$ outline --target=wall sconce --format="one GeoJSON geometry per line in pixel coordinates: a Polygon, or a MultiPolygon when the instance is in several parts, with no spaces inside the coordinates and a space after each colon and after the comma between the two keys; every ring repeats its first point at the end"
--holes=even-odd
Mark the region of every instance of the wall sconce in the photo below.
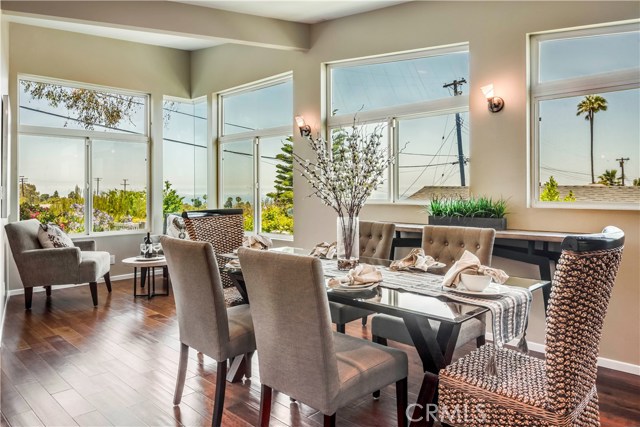
{"type": "Polygon", "coordinates": [[[295,116],[295,119],[300,131],[301,136],[304,137],[309,137],[311,134],[311,127],[305,123],[304,117],[300,116],[295,116]]]}
{"type": "Polygon", "coordinates": [[[500,97],[494,96],[494,90],[493,83],[485,86],[481,87],[481,89],[487,99],[488,103],[488,107],[489,111],[496,113],[503,109],[504,105],[504,100],[500,97]]]}

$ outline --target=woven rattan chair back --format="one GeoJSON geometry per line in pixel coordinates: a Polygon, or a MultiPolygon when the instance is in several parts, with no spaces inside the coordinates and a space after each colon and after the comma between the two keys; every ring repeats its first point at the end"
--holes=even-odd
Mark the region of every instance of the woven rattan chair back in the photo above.
{"type": "MultiPolygon", "coordinates": [[[[219,265],[224,265],[228,261],[217,254],[226,253],[230,253],[239,248],[242,244],[244,230],[242,214],[232,214],[230,215],[224,215],[204,216],[189,218],[184,218],[185,226],[188,234],[191,240],[210,242],[212,245],[219,265]]],[[[223,287],[232,287],[233,283],[230,278],[225,272],[221,274],[223,287]]]]}
{"type": "Polygon", "coordinates": [[[546,347],[547,402],[551,411],[555,413],[571,413],[576,407],[583,406],[592,399],[588,395],[596,393],[595,385],[597,372],[596,366],[602,329],[616,275],[620,264],[624,239],[622,231],[614,227],[609,227],[604,230],[602,235],[578,237],[570,236],[562,243],[562,253],[555,273],[551,298],[547,314],[546,347]]]}

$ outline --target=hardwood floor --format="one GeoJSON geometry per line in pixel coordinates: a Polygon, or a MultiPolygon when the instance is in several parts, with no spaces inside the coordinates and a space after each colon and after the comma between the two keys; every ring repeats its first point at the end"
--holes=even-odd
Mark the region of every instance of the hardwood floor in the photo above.
{"type": "MultiPolygon", "coordinates": [[[[1,426],[111,426],[202,426],[211,424],[217,365],[209,358],[199,358],[195,352],[191,352],[182,404],[175,408],[172,403],[179,356],[178,326],[172,297],[158,296],[149,301],[143,298],[133,299],[131,281],[113,282],[113,293],[108,295],[103,284],[99,286],[99,307],[93,309],[88,286],[53,290],[52,298],[47,301],[44,292],[34,293],[32,311],[25,311],[23,296],[12,297],[8,303],[1,352],[1,426]]],[[[640,426],[640,377],[602,369],[598,381],[603,426],[640,426]]],[[[223,426],[257,426],[260,395],[258,355],[253,360],[253,378],[242,383],[227,384],[223,426]]],[[[338,411],[338,426],[395,426],[395,390],[389,386],[378,401],[366,397],[338,411]]],[[[322,414],[305,405],[291,402],[287,396],[274,392],[271,426],[322,426],[322,414]]],[[[417,355],[413,349],[397,344],[410,355],[409,401],[415,401],[421,372],[417,355]]],[[[353,322],[347,326],[347,333],[370,339],[369,329],[353,322]]],[[[468,351],[468,347],[460,349],[458,355],[468,351]]]]}

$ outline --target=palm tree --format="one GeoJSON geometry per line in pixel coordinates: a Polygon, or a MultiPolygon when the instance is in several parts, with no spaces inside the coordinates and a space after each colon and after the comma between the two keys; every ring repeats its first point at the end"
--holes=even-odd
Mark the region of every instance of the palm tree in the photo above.
{"type": "Polygon", "coordinates": [[[618,170],[615,169],[611,170],[606,170],[603,174],[598,177],[599,179],[599,184],[603,184],[607,186],[613,186],[617,185],[621,181],[620,180],[617,176],[617,171],[618,170]]]}
{"type": "Polygon", "coordinates": [[[590,124],[590,146],[591,168],[591,183],[595,185],[593,146],[593,126],[595,113],[607,110],[607,103],[606,99],[598,95],[587,95],[578,105],[577,115],[579,116],[585,113],[585,120],[588,120],[590,124]]]}

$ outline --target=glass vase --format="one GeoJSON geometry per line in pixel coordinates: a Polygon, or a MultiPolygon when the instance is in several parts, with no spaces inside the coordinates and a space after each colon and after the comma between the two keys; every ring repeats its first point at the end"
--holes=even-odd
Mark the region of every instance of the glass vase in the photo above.
{"type": "Polygon", "coordinates": [[[359,262],[359,221],[358,217],[346,217],[337,217],[337,261],[339,270],[349,270],[356,267],[359,262]]]}

